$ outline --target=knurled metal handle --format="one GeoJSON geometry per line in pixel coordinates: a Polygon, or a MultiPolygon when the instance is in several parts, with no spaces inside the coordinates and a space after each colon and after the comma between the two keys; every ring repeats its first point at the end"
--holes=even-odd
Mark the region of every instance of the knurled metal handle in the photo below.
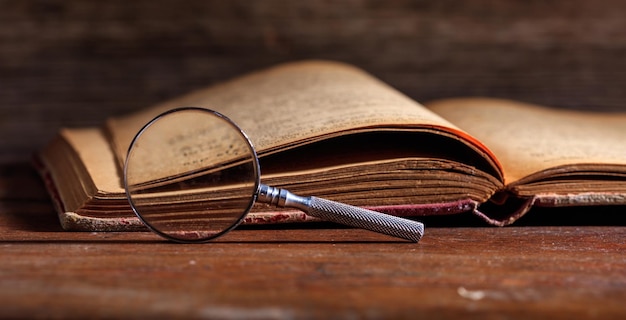
{"type": "Polygon", "coordinates": [[[306,212],[310,215],[326,220],[381,233],[417,242],[420,240],[424,232],[424,225],[419,222],[377,212],[333,201],[315,197],[310,197],[309,208],[306,212]]]}
{"type": "Polygon", "coordinates": [[[312,196],[308,197],[303,197],[293,194],[287,190],[260,184],[257,196],[257,201],[281,207],[286,207],[297,208],[312,216],[317,217],[323,220],[334,222],[354,227],[365,229],[416,242],[420,240],[424,232],[424,225],[419,222],[345,204],[312,196]]]}

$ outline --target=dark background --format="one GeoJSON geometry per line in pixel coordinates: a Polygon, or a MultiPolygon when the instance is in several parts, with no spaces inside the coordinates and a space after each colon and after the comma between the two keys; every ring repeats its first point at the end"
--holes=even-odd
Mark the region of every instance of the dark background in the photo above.
{"type": "Polygon", "coordinates": [[[139,1],[115,0],[111,1],[0,1],[0,163],[23,161],[52,138],[61,126],[100,125],[107,116],[123,114],[253,70],[292,60],[318,58],[345,61],[365,69],[418,101],[455,96],[479,95],[509,98],[558,107],[612,111],[625,110],[626,94],[626,1],[371,1],[363,0],[341,1],[139,1]]]}

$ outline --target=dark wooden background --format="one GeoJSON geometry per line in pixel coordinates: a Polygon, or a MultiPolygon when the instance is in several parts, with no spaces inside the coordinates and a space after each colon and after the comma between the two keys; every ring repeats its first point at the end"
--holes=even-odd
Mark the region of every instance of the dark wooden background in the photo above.
{"type": "Polygon", "coordinates": [[[0,163],[23,161],[47,142],[61,126],[99,125],[107,116],[123,114],[246,72],[285,61],[313,58],[340,60],[360,66],[419,101],[451,96],[482,95],[509,98],[559,107],[588,108],[608,111],[625,110],[626,94],[626,1],[498,1],[486,0],[464,1],[382,1],[364,0],[342,1],[148,1],[35,1],[0,1],[0,163]]]}
{"type": "Polygon", "coordinates": [[[626,293],[625,233],[622,207],[534,211],[513,226],[505,228],[460,227],[479,223],[475,217],[464,215],[448,220],[424,219],[428,230],[419,245],[397,242],[372,232],[321,225],[237,229],[217,243],[194,246],[170,244],[149,233],[63,233],[42,183],[28,161],[63,126],[100,125],[107,116],[123,114],[249,71],[286,61],[313,58],[340,60],[362,67],[418,101],[454,96],[481,95],[509,98],[558,107],[626,112],[626,1],[609,0],[519,1],[500,0],[442,1],[351,0],[347,1],[202,1],[128,0],[88,1],[0,0],[0,318],[207,318],[410,318],[420,314],[427,318],[499,319],[504,318],[624,318],[626,293]]]}

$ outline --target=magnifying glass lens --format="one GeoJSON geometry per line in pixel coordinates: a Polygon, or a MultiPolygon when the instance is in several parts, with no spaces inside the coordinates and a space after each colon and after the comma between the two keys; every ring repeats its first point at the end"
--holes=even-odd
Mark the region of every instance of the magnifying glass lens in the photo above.
{"type": "Polygon", "coordinates": [[[131,143],[124,166],[124,184],[131,207],[137,215],[151,230],[164,237],[179,242],[204,242],[226,233],[240,224],[256,200],[274,206],[298,209],[313,217],[386,234],[418,243],[423,234],[424,227],[422,223],[312,196],[304,197],[293,194],[287,190],[261,184],[259,162],[255,151],[247,136],[236,124],[224,116],[212,110],[197,108],[179,108],[159,115],[142,128],[131,143]]]}
{"type": "Polygon", "coordinates": [[[135,213],[153,231],[167,238],[181,242],[203,242],[224,234],[238,225],[253,205],[259,184],[259,166],[255,151],[244,133],[227,118],[213,111],[199,108],[186,108],[173,110],[159,116],[143,127],[132,142],[127,155],[124,170],[126,192],[135,213]]]}

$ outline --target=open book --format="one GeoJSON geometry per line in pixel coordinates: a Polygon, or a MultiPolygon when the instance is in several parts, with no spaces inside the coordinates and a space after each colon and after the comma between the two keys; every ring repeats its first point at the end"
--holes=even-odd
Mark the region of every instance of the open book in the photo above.
{"type": "MultiPolygon", "coordinates": [[[[448,99],[421,105],[358,68],[340,63],[321,61],[305,61],[281,65],[240,77],[122,117],[108,119],[102,127],[94,128],[63,129],[53,141],[39,153],[36,162],[55,202],[63,227],[72,230],[127,230],[140,228],[141,224],[130,209],[123,187],[122,169],[129,143],[140,128],[161,112],[183,106],[205,107],[218,111],[234,120],[250,137],[260,157],[262,183],[284,188],[301,195],[313,195],[400,216],[444,215],[472,211],[493,225],[509,225],[534,206],[626,205],[626,113],[603,114],[554,109],[505,100],[481,98],[448,99]]],[[[301,212],[272,208],[260,204],[255,206],[243,223],[269,223],[313,220],[301,212]]]]}

